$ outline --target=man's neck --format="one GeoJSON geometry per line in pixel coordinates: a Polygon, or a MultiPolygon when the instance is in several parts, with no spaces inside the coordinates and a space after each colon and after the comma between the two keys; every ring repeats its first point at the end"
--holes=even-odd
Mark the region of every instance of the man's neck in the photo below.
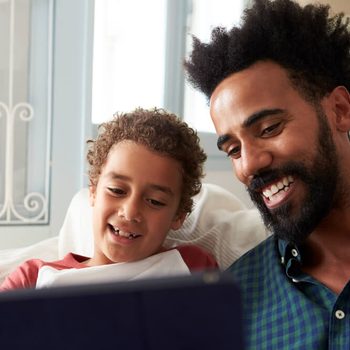
{"type": "Polygon", "coordinates": [[[344,210],[332,210],[330,214],[324,219],[313,233],[309,236],[304,245],[303,264],[303,271],[314,277],[336,293],[339,294],[350,279],[350,209],[344,210]]]}

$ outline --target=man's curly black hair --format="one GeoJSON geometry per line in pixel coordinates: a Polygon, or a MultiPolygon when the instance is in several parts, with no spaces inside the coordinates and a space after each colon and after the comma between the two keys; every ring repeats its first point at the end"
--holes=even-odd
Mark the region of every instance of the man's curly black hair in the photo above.
{"type": "Polygon", "coordinates": [[[245,10],[242,19],[241,26],[235,27],[228,31],[218,26],[212,31],[211,42],[207,44],[200,42],[197,38],[193,38],[193,50],[185,65],[188,80],[209,98],[219,83],[233,73],[243,70],[258,61],[271,60],[287,69],[291,81],[295,87],[304,98],[310,101],[318,101],[337,86],[345,86],[350,92],[350,35],[348,29],[349,19],[342,13],[331,15],[329,6],[317,4],[302,6],[291,0],[255,0],[253,6],[245,10]]]}

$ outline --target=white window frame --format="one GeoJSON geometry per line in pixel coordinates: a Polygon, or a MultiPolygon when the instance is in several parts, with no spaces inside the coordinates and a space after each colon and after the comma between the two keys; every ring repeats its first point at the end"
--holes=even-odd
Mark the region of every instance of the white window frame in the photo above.
{"type": "Polygon", "coordinates": [[[85,173],[85,141],[93,135],[94,129],[90,121],[91,101],[91,72],[93,20],[93,0],[53,0],[54,5],[52,23],[53,21],[52,76],[53,80],[51,105],[52,115],[51,158],[50,157],[51,169],[49,215],[49,223],[40,225],[0,226],[0,248],[3,249],[29,245],[38,241],[57,235],[62,224],[69,203],[76,192],[87,184],[87,179],[85,173]]]}

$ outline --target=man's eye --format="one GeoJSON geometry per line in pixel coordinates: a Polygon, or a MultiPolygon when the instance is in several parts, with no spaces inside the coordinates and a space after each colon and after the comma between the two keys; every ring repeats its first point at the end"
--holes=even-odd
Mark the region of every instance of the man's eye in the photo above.
{"type": "Polygon", "coordinates": [[[229,148],[227,152],[227,157],[232,158],[238,158],[240,155],[240,146],[234,146],[236,147],[229,148]]]}
{"type": "Polygon", "coordinates": [[[261,135],[262,136],[268,136],[266,137],[277,135],[280,131],[281,133],[282,127],[282,123],[280,122],[277,123],[272,125],[262,130],[261,135]]]}

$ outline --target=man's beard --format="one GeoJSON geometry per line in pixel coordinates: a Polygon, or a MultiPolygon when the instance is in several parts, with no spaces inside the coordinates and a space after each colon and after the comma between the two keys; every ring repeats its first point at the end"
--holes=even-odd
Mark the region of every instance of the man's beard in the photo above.
{"type": "Polygon", "coordinates": [[[327,123],[326,117],[320,107],[316,109],[319,122],[319,136],[317,154],[312,165],[308,167],[301,162],[293,161],[287,163],[280,168],[268,170],[260,173],[253,179],[247,190],[253,202],[255,203],[261,214],[265,225],[278,237],[296,244],[302,243],[317,226],[322,219],[328,214],[333,205],[335,199],[339,177],[339,167],[336,149],[332,137],[331,131],[327,123]],[[291,203],[284,204],[275,209],[270,210],[266,206],[263,200],[261,192],[257,190],[276,180],[288,175],[292,175],[296,179],[301,180],[306,186],[307,193],[299,209],[293,208],[291,203]]]}

